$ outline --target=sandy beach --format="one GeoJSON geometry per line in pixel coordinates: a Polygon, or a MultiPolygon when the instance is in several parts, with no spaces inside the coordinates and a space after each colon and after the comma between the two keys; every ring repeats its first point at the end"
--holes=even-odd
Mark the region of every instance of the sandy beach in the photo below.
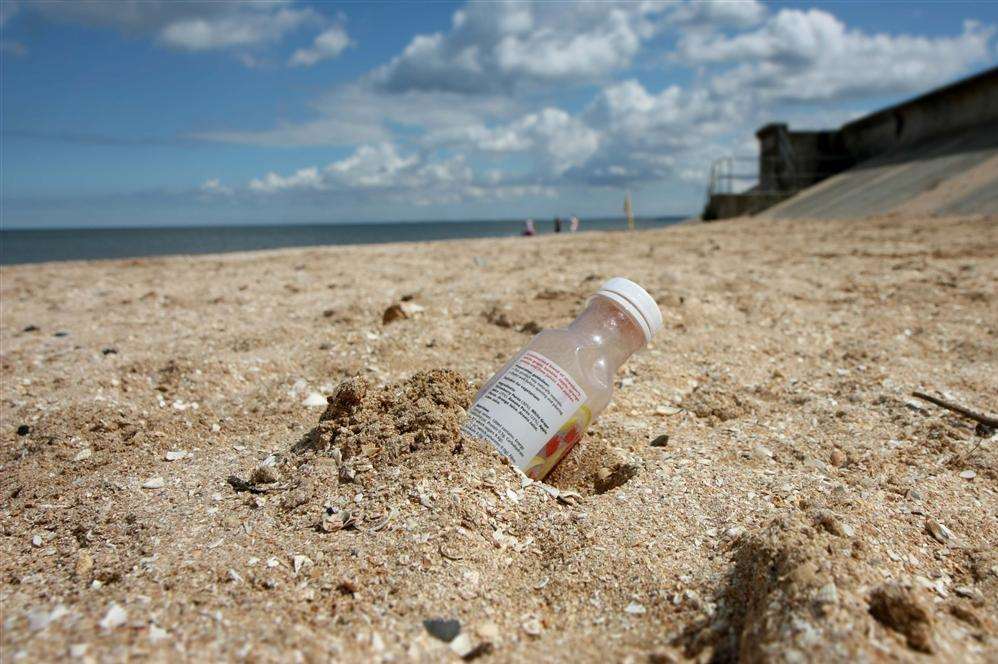
{"type": "Polygon", "coordinates": [[[737,220],[634,233],[317,248],[238,254],[15,266],[2,269],[2,447],[0,451],[0,563],[3,661],[458,661],[872,661],[995,661],[998,657],[998,454],[995,435],[973,421],[910,396],[917,389],[995,416],[998,400],[998,217],[911,218],[894,216],[850,221],[737,220]],[[481,443],[462,439],[457,429],[474,390],[539,328],[567,325],[603,279],[618,275],[638,281],[657,298],[666,322],[662,333],[624,367],[611,405],[545,485],[529,484],[481,443]],[[459,620],[461,635],[447,643],[452,623],[424,625],[430,619],[459,620]],[[384,311],[396,303],[405,315],[385,324],[384,311]]]}

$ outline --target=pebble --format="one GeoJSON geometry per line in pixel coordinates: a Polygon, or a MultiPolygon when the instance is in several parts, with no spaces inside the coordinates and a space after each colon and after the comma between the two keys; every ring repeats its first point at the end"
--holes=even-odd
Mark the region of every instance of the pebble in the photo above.
{"type": "Polygon", "coordinates": [[[127,611],[122,607],[116,603],[112,602],[109,606],[104,618],[100,622],[100,626],[104,629],[109,631],[121,626],[127,621],[127,611]]]}
{"type": "Polygon", "coordinates": [[[159,489],[165,487],[165,482],[164,477],[153,477],[148,479],[142,484],[142,488],[149,489],[159,489]]]}
{"type": "Polygon", "coordinates": [[[75,462],[79,462],[88,459],[92,456],[92,450],[88,448],[84,448],[75,455],[73,459],[75,462]]]}
{"type": "Polygon", "coordinates": [[[475,649],[470,638],[466,633],[460,634],[450,641],[450,648],[454,653],[463,658],[470,654],[475,649]]]}
{"type": "Polygon", "coordinates": [[[632,602],[625,608],[625,612],[632,615],[640,615],[646,613],[646,608],[641,604],[637,602],[632,602]]]}
{"type": "Polygon", "coordinates": [[[529,617],[523,622],[522,627],[525,633],[531,636],[540,636],[543,631],[543,627],[540,621],[535,617],[529,617]]]}
{"type": "Polygon", "coordinates": [[[965,586],[957,586],[953,589],[955,594],[961,597],[970,598],[974,598],[978,595],[972,588],[965,586]]]}
{"type": "Polygon", "coordinates": [[[313,561],[308,557],[304,555],[293,555],[293,571],[295,576],[297,576],[301,569],[307,564],[313,564],[313,561]]]}
{"type": "Polygon", "coordinates": [[[439,640],[446,642],[451,642],[458,636],[461,630],[461,622],[455,619],[434,618],[423,620],[423,626],[430,635],[439,640]]]}
{"type": "Polygon", "coordinates": [[[76,658],[80,658],[84,657],[86,653],[88,648],[88,644],[82,643],[78,644],[74,644],[70,645],[69,649],[69,653],[71,657],[76,658]]]}
{"type": "Polygon", "coordinates": [[[939,542],[945,544],[951,543],[953,539],[953,534],[946,526],[933,519],[926,519],[925,524],[926,531],[935,539],[939,542]]]}
{"type": "Polygon", "coordinates": [[[327,405],[327,400],[320,392],[311,392],[302,402],[305,407],[323,407],[327,405]]]}
{"type": "Polygon", "coordinates": [[[272,465],[266,464],[266,462],[256,468],[250,476],[250,484],[266,484],[278,482],[280,477],[276,468],[272,465]]]}
{"type": "Polygon", "coordinates": [[[172,450],[166,452],[164,456],[166,461],[172,461],[184,459],[188,453],[182,450],[172,450]]]}
{"type": "Polygon", "coordinates": [[[669,440],[669,434],[662,434],[653,439],[650,444],[651,447],[667,447],[669,440]]]}
{"type": "Polygon", "coordinates": [[[761,445],[756,445],[752,451],[752,456],[759,460],[768,460],[773,458],[773,453],[770,449],[765,446],[761,445]]]}
{"type": "Polygon", "coordinates": [[[837,467],[841,467],[845,465],[847,458],[845,454],[841,450],[835,449],[831,452],[829,461],[833,466],[837,467]]]}
{"type": "Polygon", "coordinates": [[[31,542],[34,547],[41,547],[43,543],[43,541],[41,536],[36,534],[32,538],[31,542]]]}
{"type": "Polygon", "coordinates": [[[836,604],[838,600],[837,588],[834,582],[829,582],[822,586],[817,592],[815,596],[815,601],[820,604],[836,604]]]}
{"type": "Polygon", "coordinates": [[[77,560],[75,567],[75,571],[77,578],[82,579],[88,578],[94,566],[93,557],[87,549],[79,549],[77,560]]]}
{"type": "Polygon", "coordinates": [[[408,318],[408,316],[400,304],[392,304],[383,312],[382,319],[382,324],[386,325],[398,320],[408,318]]]}
{"type": "Polygon", "coordinates": [[[148,636],[150,642],[153,643],[166,639],[170,635],[167,631],[154,624],[150,626],[148,636]]]}
{"type": "Polygon", "coordinates": [[[973,480],[976,476],[976,472],[972,470],[968,469],[960,472],[959,476],[964,479],[969,480],[973,480]]]}
{"type": "Polygon", "coordinates": [[[18,436],[25,436],[29,434],[31,430],[29,426],[23,424],[18,427],[16,432],[18,436]]]}
{"type": "Polygon", "coordinates": [[[682,409],[677,407],[671,406],[661,405],[655,408],[655,414],[665,416],[670,416],[675,415],[683,411],[682,409]]]}

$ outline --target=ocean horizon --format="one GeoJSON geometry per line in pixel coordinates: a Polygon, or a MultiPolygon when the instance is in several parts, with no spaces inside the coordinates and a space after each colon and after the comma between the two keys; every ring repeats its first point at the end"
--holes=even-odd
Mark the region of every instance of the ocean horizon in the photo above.
{"type": "MultiPolygon", "coordinates": [[[[0,230],[0,264],[6,265],[60,261],[135,258],[152,256],[224,253],[298,247],[407,242],[520,236],[523,220],[477,220],[473,221],[423,221],[326,224],[285,224],[218,226],[199,226],[31,229],[0,230]]],[[[618,230],[627,230],[624,218],[597,218],[582,220],[580,232],[618,230]]],[[[673,225],[690,217],[684,215],[634,219],[636,228],[643,230],[673,225]]],[[[553,220],[534,221],[539,236],[553,234],[553,220]]],[[[567,231],[567,220],[562,227],[567,231]]]]}

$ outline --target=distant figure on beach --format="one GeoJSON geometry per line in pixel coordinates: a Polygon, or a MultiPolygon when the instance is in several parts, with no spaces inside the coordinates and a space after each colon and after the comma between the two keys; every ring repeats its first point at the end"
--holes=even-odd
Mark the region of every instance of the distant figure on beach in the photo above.
{"type": "Polygon", "coordinates": [[[528,219],[524,222],[524,226],[522,232],[522,236],[531,236],[535,235],[534,223],[532,219],[528,219]]]}
{"type": "Polygon", "coordinates": [[[577,216],[573,215],[570,220],[570,233],[576,233],[579,229],[580,221],[577,216]]]}
{"type": "Polygon", "coordinates": [[[562,222],[560,217],[555,217],[554,222],[554,233],[560,233],[562,229],[562,222]]]}

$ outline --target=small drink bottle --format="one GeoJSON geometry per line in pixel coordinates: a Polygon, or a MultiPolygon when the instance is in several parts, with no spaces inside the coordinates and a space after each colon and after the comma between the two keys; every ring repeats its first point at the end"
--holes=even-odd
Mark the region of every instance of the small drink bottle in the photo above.
{"type": "Polygon", "coordinates": [[[470,437],[488,441],[532,479],[543,479],[583,435],[590,424],[610,402],[615,372],[635,352],[647,344],[662,326],[661,312],[653,298],[635,282],[618,277],[606,281],[591,299],[583,312],[566,328],[544,330],[538,334],[480,389],[470,410],[463,432],[470,437]]]}

